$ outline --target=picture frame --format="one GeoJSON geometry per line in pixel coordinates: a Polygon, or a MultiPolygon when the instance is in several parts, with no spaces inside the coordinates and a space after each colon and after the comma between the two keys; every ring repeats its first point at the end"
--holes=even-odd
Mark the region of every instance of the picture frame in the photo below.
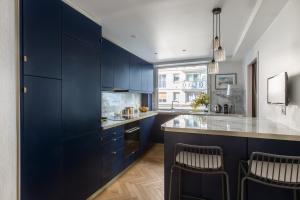
{"type": "Polygon", "coordinates": [[[236,85],[237,83],[237,74],[235,73],[231,73],[227,74],[216,74],[215,79],[215,89],[218,90],[226,90],[228,84],[232,85],[236,85]]]}

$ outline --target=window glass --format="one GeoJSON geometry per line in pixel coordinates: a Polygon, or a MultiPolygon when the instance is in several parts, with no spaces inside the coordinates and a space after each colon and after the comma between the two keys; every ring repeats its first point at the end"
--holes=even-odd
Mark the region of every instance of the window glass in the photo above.
{"type": "Polygon", "coordinates": [[[158,109],[169,109],[173,106],[175,109],[190,110],[192,109],[191,105],[192,101],[202,93],[207,93],[208,89],[207,80],[207,65],[196,65],[194,66],[166,67],[162,68],[158,68],[157,78],[158,92],[158,109]]]}

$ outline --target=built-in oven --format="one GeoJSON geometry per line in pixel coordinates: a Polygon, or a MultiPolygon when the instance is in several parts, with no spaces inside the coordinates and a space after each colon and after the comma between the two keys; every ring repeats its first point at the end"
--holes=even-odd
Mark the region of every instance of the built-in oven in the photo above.
{"type": "Polygon", "coordinates": [[[138,122],[134,122],[125,125],[125,143],[124,150],[125,158],[128,158],[129,156],[134,154],[139,151],[140,147],[140,129],[139,124],[138,122]]]}

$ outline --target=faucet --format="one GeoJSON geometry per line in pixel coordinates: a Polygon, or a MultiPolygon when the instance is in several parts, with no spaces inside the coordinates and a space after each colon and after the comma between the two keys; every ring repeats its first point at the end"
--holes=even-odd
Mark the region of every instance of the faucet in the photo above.
{"type": "Polygon", "coordinates": [[[171,111],[172,110],[174,110],[174,104],[175,102],[178,103],[180,102],[178,101],[172,101],[171,111]]]}

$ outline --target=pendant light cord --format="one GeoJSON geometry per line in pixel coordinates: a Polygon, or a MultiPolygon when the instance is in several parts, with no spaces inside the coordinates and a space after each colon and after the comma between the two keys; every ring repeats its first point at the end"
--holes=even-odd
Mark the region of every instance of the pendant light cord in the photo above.
{"type": "Polygon", "coordinates": [[[221,27],[221,22],[220,13],[218,14],[219,20],[218,19],[219,27],[219,45],[221,48],[221,33],[220,28],[221,30],[220,25],[221,27]]]}
{"type": "Polygon", "coordinates": [[[214,44],[215,40],[214,42],[215,38],[215,15],[213,12],[213,60],[215,60],[214,53],[215,49],[214,51],[214,44]]]}

